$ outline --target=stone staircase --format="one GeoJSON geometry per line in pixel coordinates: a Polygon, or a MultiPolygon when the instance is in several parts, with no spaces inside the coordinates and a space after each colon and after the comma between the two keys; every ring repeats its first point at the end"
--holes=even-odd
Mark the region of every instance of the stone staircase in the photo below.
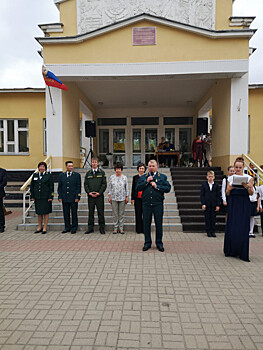
{"type": "MultiPolygon", "coordinates": [[[[168,194],[165,195],[163,224],[164,232],[178,232],[182,231],[182,226],[180,217],[174,192],[172,187],[172,191],[168,194]]],[[[84,190],[84,179],[87,169],[77,169],[75,170],[81,174],[82,182],[82,197],[78,207],[79,229],[81,231],[87,231],[88,213],[88,209],[87,196],[84,190]]],[[[50,231],[58,231],[63,230],[64,226],[62,207],[57,198],[57,183],[55,183],[55,194],[53,202],[53,210],[50,215],[48,229],[50,231]]],[[[125,220],[124,231],[135,231],[135,217],[134,208],[129,201],[126,207],[125,214],[125,220]]],[[[25,224],[19,224],[17,229],[22,230],[34,231],[37,226],[37,216],[35,213],[34,206],[29,211],[25,224]]],[[[105,211],[106,231],[113,231],[113,223],[111,206],[108,202],[108,196],[105,194],[105,211]]],[[[130,190],[131,190],[132,178],[136,173],[136,169],[124,169],[123,174],[127,176],[130,190]]],[[[162,173],[166,174],[171,185],[172,185],[172,179],[169,167],[168,168],[160,169],[162,173]]],[[[104,169],[104,170],[108,179],[114,172],[114,169],[104,169]]],[[[97,216],[95,211],[95,230],[98,230],[97,220],[97,216]]],[[[152,224],[152,228],[154,228],[154,224],[152,224]]]]}
{"type": "MultiPolygon", "coordinates": [[[[205,167],[199,168],[189,167],[184,167],[180,168],[172,168],[171,172],[175,194],[177,199],[179,213],[183,227],[183,231],[190,232],[205,232],[205,227],[203,210],[201,209],[200,198],[200,189],[202,182],[206,181],[206,174],[208,170],[214,170],[216,178],[215,182],[219,184],[221,189],[221,185],[223,177],[223,173],[220,167],[207,168],[205,167]]],[[[219,214],[217,215],[216,232],[224,232],[225,228],[225,216],[219,214]]]]}

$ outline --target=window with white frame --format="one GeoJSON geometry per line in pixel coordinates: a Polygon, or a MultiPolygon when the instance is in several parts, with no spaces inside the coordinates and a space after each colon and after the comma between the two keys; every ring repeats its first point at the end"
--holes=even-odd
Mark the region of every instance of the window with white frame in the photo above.
{"type": "Polygon", "coordinates": [[[28,119],[0,119],[0,153],[12,153],[14,154],[29,153],[28,128],[28,119]]]}
{"type": "Polygon", "coordinates": [[[46,155],[47,153],[47,130],[46,119],[43,119],[43,154],[46,155]]]}

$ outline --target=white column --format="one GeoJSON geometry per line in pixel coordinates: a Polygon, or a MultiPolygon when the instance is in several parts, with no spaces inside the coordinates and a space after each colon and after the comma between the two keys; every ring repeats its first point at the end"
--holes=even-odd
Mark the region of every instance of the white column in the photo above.
{"type": "Polygon", "coordinates": [[[242,153],[246,154],[248,151],[248,88],[248,74],[246,74],[240,78],[231,78],[231,85],[230,124],[230,155],[241,155],[242,153]]]}
{"type": "MultiPolygon", "coordinates": [[[[53,102],[53,110],[51,104],[50,96],[47,86],[46,88],[46,111],[47,133],[47,156],[51,155],[53,157],[63,157],[63,146],[62,129],[63,125],[62,114],[62,91],[59,89],[50,87],[51,97],[53,102]],[[54,110],[55,114],[53,116],[53,111],[54,110]]],[[[62,170],[62,168],[58,169],[52,169],[55,170],[62,170]]]]}

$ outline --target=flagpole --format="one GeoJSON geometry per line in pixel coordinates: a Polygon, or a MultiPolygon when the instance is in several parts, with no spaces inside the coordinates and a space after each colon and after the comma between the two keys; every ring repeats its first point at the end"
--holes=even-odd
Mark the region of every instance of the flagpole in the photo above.
{"type": "Polygon", "coordinates": [[[52,108],[52,112],[54,116],[55,114],[55,112],[52,98],[50,88],[48,85],[48,89],[51,103],[52,108]]]}

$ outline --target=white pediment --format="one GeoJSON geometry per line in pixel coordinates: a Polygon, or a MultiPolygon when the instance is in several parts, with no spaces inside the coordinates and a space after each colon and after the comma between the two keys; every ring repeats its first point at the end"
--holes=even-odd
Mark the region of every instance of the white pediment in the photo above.
{"type": "Polygon", "coordinates": [[[117,22],[133,17],[140,14],[145,13],[175,21],[207,29],[214,30],[215,28],[215,0],[77,0],[77,14],[78,34],[86,33],[117,22]]]}

